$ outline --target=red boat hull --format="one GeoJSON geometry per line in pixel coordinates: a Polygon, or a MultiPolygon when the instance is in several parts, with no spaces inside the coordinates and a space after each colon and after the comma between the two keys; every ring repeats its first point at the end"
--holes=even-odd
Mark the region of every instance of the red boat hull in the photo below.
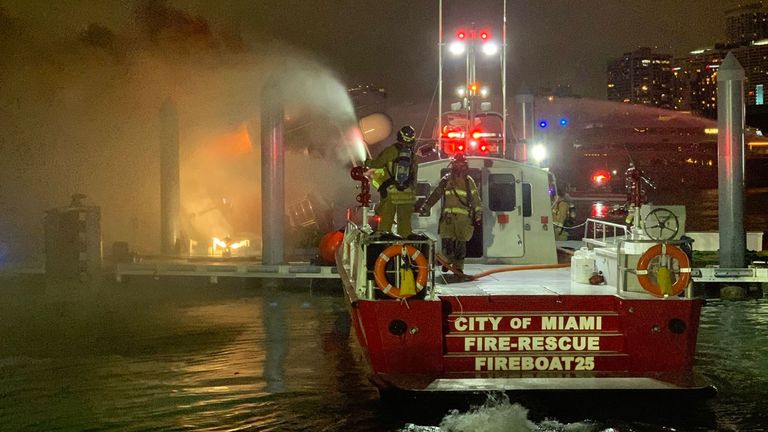
{"type": "Polygon", "coordinates": [[[516,386],[514,378],[549,379],[550,384],[564,388],[601,386],[600,381],[588,382],[583,379],[605,378],[602,383],[620,387],[627,384],[609,381],[621,378],[652,378],[679,388],[695,388],[692,372],[700,313],[703,301],[694,299],[628,299],[613,295],[583,295],[565,296],[543,295],[453,296],[430,300],[360,300],[346,286],[350,309],[357,336],[369,362],[373,382],[382,389],[417,390],[437,389],[439,382],[462,379],[460,386],[468,386],[466,379],[486,379],[481,386],[516,386]]]}

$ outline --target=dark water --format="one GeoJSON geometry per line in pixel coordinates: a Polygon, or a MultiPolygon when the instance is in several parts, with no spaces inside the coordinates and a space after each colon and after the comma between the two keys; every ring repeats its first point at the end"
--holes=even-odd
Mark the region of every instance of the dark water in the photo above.
{"type": "MultiPolygon", "coordinates": [[[[196,281],[145,280],[91,287],[14,279],[0,279],[0,431],[156,431],[179,430],[347,431],[759,431],[768,430],[768,301],[723,302],[711,300],[704,308],[698,344],[697,369],[721,390],[715,399],[662,416],[652,400],[618,413],[588,411],[559,415],[556,400],[547,413],[501,400],[474,410],[439,401],[427,410],[382,405],[366,378],[339,288],[311,289],[306,286],[256,286],[232,281],[213,286],[196,281]]],[[[653,197],[657,204],[687,204],[687,230],[717,229],[717,192],[705,190],[653,197]]],[[[768,231],[768,189],[756,189],[747,192],[746,229],[768,231]]]]}
{"type": "MultiPolygon", "coordinates": [[[[688,231],[718,231],[719,227],[718,218],[718,189],[684,189],[653,191],[648,193],[649,202],[657,206],[672,205],[686,205],[686,219],[684,229],[688,231]]],[[[746,231],[768,232],[768,188],[753,188],[745,190],[744,203],[744,223],[746,231]]],[[[594,201],[576,201],[577,219],[581,221],[588,217],[594,217],[593,211],[594,201]]],[[[625,202],[617,201],[606,201],[602,203],[608,208],[625,202]]],[[[614,218],[608,214],[608,220],[614,219],[617,223],[623,221],[623,216],[614,218]]],[[[576,230],[577,235],[583,234],[580,230],[576,230]]]]}
{"type": "MultiPolygon", "coordinates": [[[[686,206],[686,230],[691,231],[718,231],[718,189],[681,189],[674,191],[668,191],[650,194],[653,202],[660,205],[669,204],[682,204],[686,206]]],[[[744,222],[746,230],[764,232],[768,231],[768,188],[753,188],[745,190],[744,203],[744,222]]]]}
{"type": "Polygon", "coordinates": [[[758,431],[768,426],[768,301],[711,302],[704,308],[696,367],[721,389],[718,397],[678,415],[657,416],[652,401],[626,413],[544,418],[540,412],[503,401],[473,411],[464,407],[450,415],[452,404],[432,406],[428,416],[381,404],[365,377],[361,355],[357,349],[341,295],[336,289],[270,288],[225,283],[217,286],[165,281],[134,281],[124,285],[106,284],[91,290],[83,287],[2,280],[0,304],[0,431],[158,430],[369,431],[524,431],[533,430],[576,431],[758,431]]]}

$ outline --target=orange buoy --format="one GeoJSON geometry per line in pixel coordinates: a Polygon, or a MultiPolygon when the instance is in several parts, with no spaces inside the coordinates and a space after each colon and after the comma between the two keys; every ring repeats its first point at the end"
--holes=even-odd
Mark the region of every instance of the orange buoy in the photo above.
{"type": "Polygon", "coordinates": [[[379,289],[391,298],[400,299],[408,298],[421,292],[427,285],[429,273],[428,270],[428,262],[425,256],[417,249],[411,245],[394,244],[383,251],[376,260],[374,270],[374,277],[379,289]],[[406,293],[402,292],[400,287],[394,286],[386,279],[386,264],[393,258],[402,254],[406,254],[414,263],[418,271],[415,282],[415,293],[406,293]]]}
{"type": "Polygon", "coordinates": [[[677,246],[669,244],[658,244],[645,251],[638,261],[636,271],[639,283],[645,290],[657,296],[678,295],[685,289],[690,281],[691,273],[690,260],[683,250],[677,246]],[[658,269],[662,267],[676,276],[676,280],[670,286],[666,286],[672,281],[652,280],[651,273],[655,273],[658,277],[658,269]],[[649,270],[652,261],[662,257],[667,258],[667,261],[673,260],[677,262],[679,267],[674,269],[671,262],[663,263],[662,261],[656,270],[649,270]]]}
{"type": "Polygon", "coordinates": [[[331,265],[335,264],[335,256],[336,252],[342,243],[344,236],[344,232],[341,230],[326,233],[321,239],[319,245],[319,254],[322,261],[326,264],[331,265]]]}

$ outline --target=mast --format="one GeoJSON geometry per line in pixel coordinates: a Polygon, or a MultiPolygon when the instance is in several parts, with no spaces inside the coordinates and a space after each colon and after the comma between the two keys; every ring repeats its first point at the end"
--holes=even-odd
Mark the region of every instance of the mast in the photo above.
{"type": "Polygon", "coordinates": [[[438,36],[438,125],[437,132],[438,140],[437,151],[438,157],[442,157],[441,153],[442,147],[442,89],[443,83],[442,72],[442,60],[443,38],[443,13],[442,0],[439,0],[439,13],[438,36]]]}
{"type": "Polygon", "coordinates": [[[503,124],[502,133],[502,157],[507,158],[507,109],[506,86],[507,39],[507,1],[503,0],[503,14],[502,43],[502,69],[501,73],[502,97],[502,126],[503,124]]]}

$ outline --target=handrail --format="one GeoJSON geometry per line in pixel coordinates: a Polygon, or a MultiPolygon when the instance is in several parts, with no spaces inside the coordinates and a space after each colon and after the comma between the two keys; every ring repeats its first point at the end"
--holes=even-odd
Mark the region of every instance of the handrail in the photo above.
{"type": "Polygon", "coordinates": [[[629,237],[628,227],[626,225],[590,218],[586,220],[583,239],[585,243],[592,244],[603,247],[610,245],[615,245],[618,241],[628,239],[629,237]],[[591,226],[592,235],[590,238],[590,227],[591,226]],[[609,230],[612,234],[610,237],[608,234],[609,230]]]}

